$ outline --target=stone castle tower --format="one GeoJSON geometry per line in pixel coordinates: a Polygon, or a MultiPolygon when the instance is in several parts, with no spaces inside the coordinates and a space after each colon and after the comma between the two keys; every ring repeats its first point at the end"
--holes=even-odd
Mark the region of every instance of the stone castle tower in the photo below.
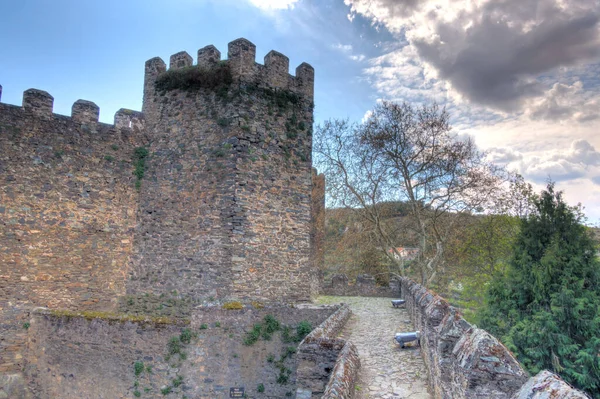
{"type": "Polygon", "coordinates": [[[169,70],[159,57],[146,62],[143,107],[150,156],[140,192],[139,227],[135,233],[130,282],[127,290],[131,293],[177,291],[180,296],[211,296],[218,298],[255,298],[265,300],[308,300],[316,288],[316,275],[310,258],[311,157],[314,69],[305,62],[297,68],[295,77],[288,73],[289,59],[276,51],[268,52],[262,65],[255,63],[256,47],[244,38],[229,43],[227,61],[220,61],[221,54],[213,45],[199,49],[197,66],[185,51],[171,56],[169,70]]]}
{"type": "Polygon", "coordinates": [[[153,58],[145,64],[143,112],[121,109],[115,115],[113,124],[100,123],[98,105],[86,100],[75,101],[70,116],[53,114],[53,96],[37,88],[24,91],[22,106],[0,103],[0,326],[0,386],[23,370],[29,312],[34,307],[78,311],[114,311],[189,317],[188,305],[208,300],[270,303],[305,301],[318,292],[318,263],[322,256],[314,221],[324,220],[323,179],[312,172],[311,163],[314,69],[303,63],[290,75],[288,58],[272,50],[261,65],[255,62],[255,46],[244,38],[230,42],[226,61],[213,45],[199,50],[196,65],[185,51],[171,56],[169,69],[161,59],[153,58]]]}

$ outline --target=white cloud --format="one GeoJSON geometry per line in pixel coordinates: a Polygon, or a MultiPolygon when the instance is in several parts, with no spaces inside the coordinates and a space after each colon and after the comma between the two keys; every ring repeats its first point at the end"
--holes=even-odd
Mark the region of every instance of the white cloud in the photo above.
{"type": "Polygon", "coordinates": [[[339,43],[331,46],[333,48],[340,51],[344,53],[351,53],[353,49],[352,45],[350,44],[343,44],[339,43]]]}
{"type": "MultiPolygon", "coordinates": [[[[507,112],[522,111],[527,101],[541,100],[553,93],[548,92],[560,76],[556,75],[550,86],[543,82],[543,78],[560,72],[561,67],[571,67],[586,63],[600,62],[600,0],[429,0],[345,0],[353,15],[360,14],[371,20],[375,27],[384,26],[400,41],[406,41],[426,79],[439,79],[445,82],[448,94],[458,101],[464,100],[507,112]]],[[[537,117],[556,117],[553,113],[538,112],[537,117]]],[[[574,108],[563,108],[563,114],[574,113],[574,108]]],[[[398,73],[405,72],[399,67],[398,73]]]]}
{"type": "Polygon", "coordinates": [[[345,44],[340,43],[330,46],[334,49],[343,53],[350,59],[357,62],[361,62],[365,60],[366,56],[362,54],[353,54],[353,46],[350,44],[345,44]]]}
{"type": "Polygon", "coordinates": [[[589,122],[600,118],[600,95],[592,90],[586,92],[583,88],[583,83],[579,80],[572,84],[556,83],[543,95],[528,102],[524,111],[533,119],[544,119],[554,121],[566,121],[589,122]]]}
{"type": "Polygon", "coordinates": [[[259,8],[267,10],[284,9],[293,8],[295,4],[299,0],[249,0],[251,4],[259,8]]]}

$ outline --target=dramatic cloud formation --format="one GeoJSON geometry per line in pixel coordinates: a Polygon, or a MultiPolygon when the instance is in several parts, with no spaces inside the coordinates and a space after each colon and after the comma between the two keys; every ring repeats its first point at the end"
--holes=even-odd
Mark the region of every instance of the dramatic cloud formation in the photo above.
{"type": "Polygon", "coordinates": [[[345,0],[346,4],[351,6],[351,11],[372,19],[373,23],[384,25],[401,40],[405,39],[412,50],[395,51],[396,62],[402,66],[408,61],[397,62],[407,52],[416,54],[426,77],[441,79],[448,83],[450,89],[471,102],[490,106],[507,112],[519,110],[527,99],[544,96],[547,89],[538,79],[541,74],[555,71],[560,67],[598,60],[600,56],[600,0],[484,0],[476,2],[460,0],[435,0],[409,1],[387,0],[345,0]]]}
{"type": "Polygon", "coordinates": [[[595,219],[600,218],[600,205],[592,193],[600,193],[600,134],[600,0],[344,0],[350,11],[349,19],[354,23],[359,16],[370,22],[376,30],[386,29],[393,38],[379,43],[380,54],[365,61],[363,76],[382,98],[395,101],[426,102],[436,101],[447,106],[453,118],[453,124],[459,133],[474,137],[479,146],[488,152],[488,159],[518,172],[541,188],[549,178],[559,182],[571,202],[588,201],[588,210],[595,219]]]}

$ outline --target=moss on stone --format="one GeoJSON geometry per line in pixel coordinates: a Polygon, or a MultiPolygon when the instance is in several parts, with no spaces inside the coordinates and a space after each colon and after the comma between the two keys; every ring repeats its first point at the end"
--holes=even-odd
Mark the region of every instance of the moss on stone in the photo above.
{"type": "Polygon", "coordinates": [[[74,311],[68,310],[54,309],[49,311],[49,314],[56,317],[77,318],[82,318],[88,320],[99,319],[109,321],[129,322],[140,323],[147,323],[159,325],[182,325],[180,324],[190,325],[190,319],[178,319],[167,317],[156,317],[135,315],[96,311],[74,311]]]}
{"type": "Polygon", "coordinates": [[[237,301],[230,301],[232,302],[227,302],[222,305],[223,310],[224,309],[231,310],[238,310],[243,309],[243,305],[241,302],[237,301]]]}

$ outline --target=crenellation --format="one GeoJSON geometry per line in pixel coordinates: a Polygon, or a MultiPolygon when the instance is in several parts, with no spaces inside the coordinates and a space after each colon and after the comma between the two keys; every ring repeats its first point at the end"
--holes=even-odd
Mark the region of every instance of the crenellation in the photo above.
{"type": "Polygon", "coordinates": [[[141,112],[123,108],[121,108],[115,113],[114,120],[114,126],[118,129],[130,129],[134,131],[142,131],[145,126],[145,121],[144,114],[141,112]]]}
{"type": "Polygon", "coordinates": [[[306,96],[306,97],[311,99],[314,98],[314,68],[309,64],[304,62],[296,68],[296,87],[298,91],[306,96]]]}
{"type": "Polygon", "coordinates": [[[166,71],[167,70],[165,62],[159,57],[154,57],[145,62],[145,75],[148,76],[156,76],[166,71]]]}
{"type": "Polygon", "coordinates": [[[276,51],[272,50],[264,57],[264,64],[266,68],[266,73],[267,83],[274,88],[288,88],[289,82],[289,58],[286,56],[276,51]]]}
{"type": "Polygon", "coordinates": [[[53,103],[54,99],[48,92],[32,88],[27,90],[23,94],[23,101],[22,103],[23,109],[34,114],[34,115],[42,117],[51,117],[53,112],[53,103]]]}
{"type": "Polygon", "coordinates": [[[192,66],[193,64],[193,59],[186,51],[182,51],[175,54],[171,55],[170,60],[170,64],[169,69],[180,69],[192,66]]]}
{"type": "Polygon", "coordinates": [[[72,109],[71,116],[73,120],[78,123],[85,124],[93,124],[99,122],[99,114],[100,110],[98,106],[94,103],[90,101],[79,99],[73,104],[72,109]]]}
{"type": "Polygon", "coordinates": [[[218,63],[221,59],[221,52],[213,45],[208,45],[198,50],[197,58],[197,62],[198,66],[203,67],[211,67],[218,63]]]}
{"type": "Polygon", "coordinates": [[[233,41],[228,44],[228,59],[234,79],[243,80],[253,77],[255,74],[256,46],[248,40],[244,38],[240,38],[233,41]]]}

